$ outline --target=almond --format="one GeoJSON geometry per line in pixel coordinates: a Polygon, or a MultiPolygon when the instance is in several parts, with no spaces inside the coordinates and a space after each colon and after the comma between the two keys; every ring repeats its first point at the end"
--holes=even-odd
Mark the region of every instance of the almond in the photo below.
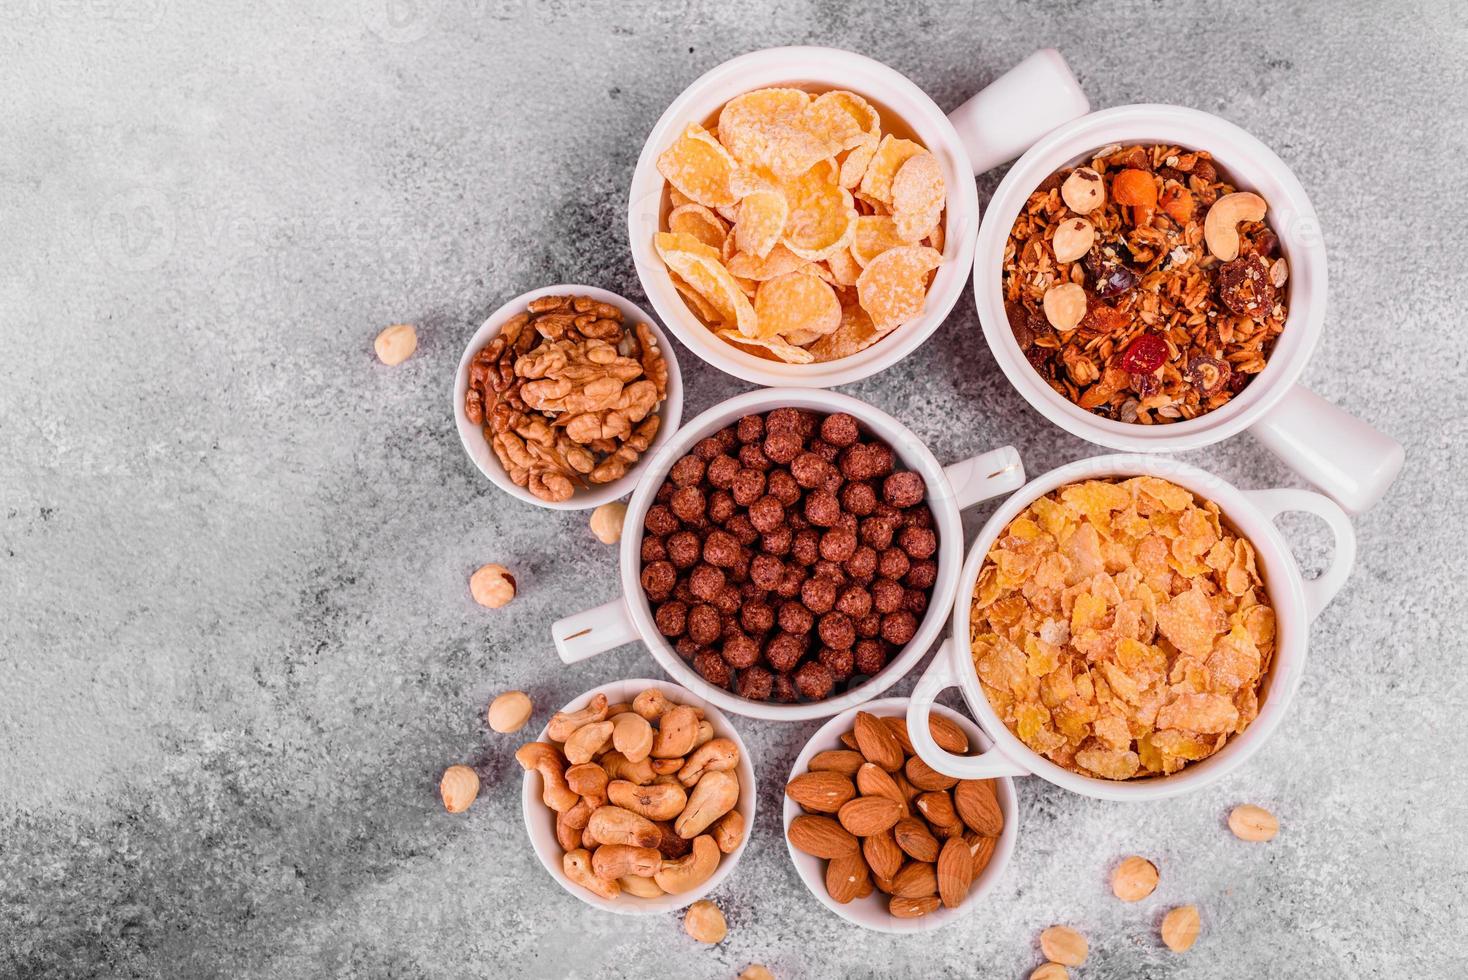
{"type": "Polygon", "coordinates": [[[902,790],[887,771],[871,763],[864,763],[857,773],[856,785],[862,795],[884,797],[899,804],[901,815],[909,815],[907,800],[902,790]]]}
{"type": "Polygon", "coordinates": [[[859,849],[858,839],[830,817],[807,815],[795,817],[786,833],[790,843],[799,850],[816,857],[829,859],[853,853],[859,849]]]}
{"type": "Polygon", "coordinates": [[[893,896],[889,902],[889,913],[895,918],[917,918],[931,913],[937,910],[939,906],[939,899],[935,896],[912,898],[893,896]]]}
{"type": "Polygon", "coordinates": [[[938,894],[938,884],[934,865],[926,862],[910,861],[901,868],[893,878],[892,895],[912,898],[938,894]]]}
{"type": "Polygon", "coordinates": [[[873,763],[890,773],[895,772],[902,768],[904,755],[901,747],[891,730],[882,720],[866,712],[860,712],[855,716],[854,733],[859,749],[868,762],[873,763]]]}
{"type": "Polygon", "coordinates": [[[1069,974],[1065,967],[1053,962],[1048,962],[1038,967],[1029,974],[1028,980],[1068,980],[1069,974]]]}
{"type": "Polygon", "coordinates": [[[1073,929],[1062,925],[1054,925],[1044,930],[1041,935],[1040,942],[1042,953],[1051,961],[1065,966],[1076,967],[1083,965],[1088,955],[1088,943],[1084,936],[1073,929]]]}
{"type": "Polygon", "coordinates": [[[831,859],[827,865],[825,879],[827,890],[833,900],[841,904],[845,904],[860,896],[864,888],[870,888],[870,876],[868,867],[860,852],[831,859]]]}
{"type": "Polygon", "coordinates": [[[809,762],[808,768],[810,772],[827,771],[834,771],[850,776],[854,775],[865,762],[859,751],[846,749],[840,750],[829,750],[817,753],[809,762]]]}
{"type": "Polygon", "coordinates": [[[858,837],[865,837],[890,829],[902,816],[901,805],[888,798],[876,796],[861,796],[844,804],[838,812],[838,819],[843,827],[858,837]]]}
{"type": "Polygon", "coordinates": [[[888,727],[906,755],[910,756],[915,755],[916,751],[909,738],[905,717],[899,716],[888,716],[881,719],[888,727]]]}
{"type": "Polygon", "coordinates": [[[961,822],[954,808],[953,803],[948,793],[944,791],[930,791],[919,794],[914,805],[936,832],[942,829],[961,827],[961,822]]]}
{"type": "Polygon", "coordinates": [[[480,780],[474,769],[463,765],[455,765],[447,768],[441,776],[440,787],[441,800],[447,812],[452,813],[464,812],[477,797],[480,786],[480,780]]]}
{"type": "Polygon", "coordinates": [[[963,755],[968,753],[970,749],[968,737],[956,723],[949,719],[935,713],[930,716],[929,729],[934,740],[942,749],[955,754],[963,755]]]}
{"type": "Polygon", "coordinates": [[[915,787],[903,772],[898,772],[893,775],[894,780],[902,792],[905,801],[911,806],[921,791],[915,787]]]}
{"type": "Polygon", "coordinates": [[[939,846],[938,842],[923,821],[915,817],[907,817],[899,820],[893,827],[894,840],[900,849],[909,856],[918,861],[935,862],[939,855],[939,846]]]}
{"type": "Polygon", "coordinates": [[[1277,835],[1279,827],[1278,821],[1271,812],[1255,805],[1245,804],[1235,807],[1230,813],[1228,819],[1229,828],[1238,839],[1251,842],[1265,842],[1271,840],[1277,835]]]}
{"type": "Polygon", "coordinates": [[[900,868],[904,860],[904,855],[889,830],[863,838],[861,843],[863,856],[872,872],[879,877],[890,879],[900,868]]]}
{"type": "Polygon", "coordinates": [[[953,909],[959,907],[967,895],[973,880],[973,861],[967,845],[961,838],[950,838],[943,846],[935,868],[939,892],[943,905],[953,909]]]}
{"type": "Polygon", "coordinates": [[[953,791],[953,801],[959,817],[971,829],[982,836],[997,837],[1002,833],[1004,817],[990,780],[959,780],[953,791]]]}
{"type": "Polygon", "coordinates": [[[859,752],[859,744],[855,736],[854,732],[849,731],[840,735],[840,740],[849,750],[859,752]]]}
{"type": "Polygon", "coordinates": [[[838,772],[830,771],[816,771],[803,774],[790,781],[786,788],[786,795],[805,809],[823,813],[834,813],[858,794],[850,778],[838,772]]]}
{"type": "Polygon", "coordinates": [[[968,846],[972,856],[973,867],[972,876],[973,880],[978,880],[991,860],[997,844],[997,838],[989,837],[984,837],[970,833],[964,836],[965,842],[968,846]]]}
{"type": "Polygon", "coordinates": [[[1141,856],[1129,856],[1122,861],[1113,872],[1111,881],[1113,893],[1120,899],[1127,902],[1135,902],[1144,899],[1154,891],[1158,883],[1159,877],[1156,865],[1141,856]]]}
{"type": "Polygon", "coordinates": [[[934,770],[918,756],[913,756],[906,761],[904,769],[905,774],[910,783],[919,790],[929,791],[950,789],[960,781],[954,777],[947,776],[934,770]]]}

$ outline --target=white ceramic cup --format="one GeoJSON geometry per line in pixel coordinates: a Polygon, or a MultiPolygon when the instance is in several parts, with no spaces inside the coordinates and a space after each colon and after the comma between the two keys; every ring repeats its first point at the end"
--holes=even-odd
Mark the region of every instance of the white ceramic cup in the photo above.
{"type": "Polygon", "coordinates": [[[1207,446],[1246,429],[1287,464],[1354,514],[1370,508],[1382,497],[1400,470],[1405,456],[1399,443],[1296,383],[1321,335],[1326,309],[1327,261],[1318,219],[1304,188],[1274,151],[1231,122],[1196,110],[1170,105],[1132,105],[1099,111],[1067,123],[1037,141],[1007,173],[987,207],[978,236],[974,268],[974,295],[984,332],[998,364],[1021,395],[1051,422],[1092,443],[1130,452],[1178,452],[1207,446]],[[1269,204],[1267,219],[1289,264],[1289,317],[1263,372],[1222,408],[1193,419],[1157,426],[1104,419],[1072,403],[1049,386],[1025,358],[1012,333],[1005,310],[1002,280],[1005,245],[1014,222],[1034,188],[1058,169],[1077,164],[1105,145],[1136,143],[1164,143],[1209,152],[1238,187],[1258,192],[1269,204]]]}
{"type": "MultiPolygon", "coordinates": [[[[973,883],[963,903],[957,908],[941,907],[931,914],[914,919],[896,918],[887,911],[886,895],[874,890],[872,895],[842,905],[832,899],[826,887],[824,875],[827,861],[807,854],[789,844],[789,828],[792,821],[804,811],[787,795],[784,799],[783,822],[787,847],[800,878],[813,895],[832,912],[852,923],[876,931],[903,934],[929,931],[951,923],[969,913],[994,886],[1005,870],[1014,850],[1018,833],[1018,809],[1014,783],[1009,777],[1001,776],[994,779],[995,795],[1003,813],[1004,826],[990,861],[983,872],[973,883]]],[[[818,752],[845,748],[839,735],[852,729],[857,711],[866,711],[878,717],[904,716],[908,709],[908,698],[888,698],[851,708],[827,722],[811,737],[793,765],[789,779],[807,772],[811,758],[818,752]]],[[[934,705],[931,710],[958,725],[969,738],[971,745],[983,750],[990,749],[991,741],[972,721],[942,705],[934,705]]]]}
{"type": "Polygon", "coordinates": [[[1107,455],[1077,461],[1041,475],[1007,500],[986,523],[969,552],[954,603],[952,636],[942,645],[913,692],[908,713],[909,735],[918,754],[934,769],[962,779],[1033,774],[1074,792],[1108,800],[1155,800],[1201,789],[1242,765],[1276,731],[1303,677],[1310,624],[1344,585],[1354,563],[1356,547],[1351,521],[1336,504],[1321,495],[1298,489],[1241,490],[1204,470],[1164,457],[1140,455],[1107,455]],[[1027,747],[998,718],[983,692],[972,662],[969,641],[973,589],[990,548],[1005,526],[1037,498],[1068,484],[1091,479],[1128,478],[1141,475],[1158,476],[1217,503],[1226,522],[1251,542],[1276,618],[1276,651],[1260,699],[1259,714],[1243,733],[1231,737],[1221,750],[1170,775],[1130,781],[1115,781],[1085,776],[1060,767],[1027,747]],[[968,708],[994,740],[994,747],[980,756],[962,758],[943,751],[928,734],[927,715],[940,691],[958,687],[968,708]],[[1324,520],[1334,535],[1334,553],[1327,569],[1314,580],[1304,580],[1289,546],[1273,522],[1279,514],[1294,511],[1310,513],[1324,520]]]}
{"type": "Polygon", "coordinates": [[[947,116],[906,76],[883,64],[852,52],[820,47],[787,47],[750,52],[718,66],[697,79],[669,106],[653,128],[638,160],[629,192],[628,239],[644,291],[671,331],[699,357],[729,374],[763,386],[831,387],[864,378],[894,364],[922,344],[945,319],[965,287],[979,220],[979,206],[973,176],[1014,158],[1043,133],[1088,111],[1090,105],[1059,53],[1053,49],[1037,51],[947,116]],[[654,246],[654,236],[663,226],[664,180],[656,168],[656,159],[692,123],[703,124],[735,95],[770,86],[852,90],[904,122],[939,161],[948,190],[944,258],[928,291],[925,312],[866,350],[835,361],[799,365],[767,360],[721,340],[696,317],[676,290],[654,246]]]}
{"type": "Polygon", "coordinates": [[[580,510],[593,508],[626,495],[635,484],[641,471],[655,452],[673,437],[681,421],[683,394],[681,374],[672,345],[655,320],[636,305],[618,295],[596,287],[573,284],[560,284],[535,289],[509,300],[486,319],[468,342],[456,371],[453,392],[453,408],[457,429],[464,449],[479,471],[503,491],[525,502],[552,510],[580,510]],[[667,394],[657,411],[662,420],[650,448],[623,477],[605,484],[579,489],[566,501],[546,501],[513,482],[483,434],[483,427],[468,421],[465,406],[470,362],[483,347],[498,334],[505,322],[525,311],[528,303],[541,297],[554,295],[585,296],[620,308],[628,327],[640,322],[648,324],[657,339],[668,369],[667,394]]]}
{"type": "Polygon", "coordinates": [[[552,628],[555,645],[563,661],[573,663],[641,638],[665,672],[706,700],[736,714],[778,721],[802,721],[828,716],[864,702],[886,690],[916,664],[939,633],[958,584],[963,535],[960,511],[981,501],[1012,492],[1024,483],[1023,465],[1014,447],[1005,447],[943,467],[916,435],[888,414],[852,397],[831,392],[789,388],[752,391],[720,403],[691,421],[649,462],[629,503],[619,551],[622,595],[602,605],[555,622],[552,628]],[[643,520],[671,466],[700,440],[750,414],[757,414],[784,407],[807,409],[824,414],[846,412],[857,418],[868,432],[887,442],[903,465],[923,476],[938,538],[938,572],[926,614],[912,639],[874,678],[823,701],[789,704],[748,700],[708,683],[676,653],[657,627],[640,581],[643,520]]]}
{"type": "MultiPolygon", "coordinates": [[[[630,915],[647,915],[668,912],[685,907],[711,892],[731,873],[744,852],[753,829],[757,796],[753,763],[747,747],[736,729],[719,710],[691,692],[667,682],[648,679],[631,679],[610,683],[586,692],[563,707],[562,712],[579,710],[598,694],[605,694],[610,704],[632,702],[638,694],[650,688],[659,689],[671,702],[699,707],[713,728],[715,737],[728,738],[737,745],[740,755],[737,771],[740,782],[740,793],[736,808],[744,818],[745,836],[732,853],[722,855],[719,865],[707,881],[688,892],[643,898],[624,893],[611,900],[597,896],[571,881],[564,873],[562,861],[563,853],[555,833],[556,813],[542,801],[543,781],[536,771],[524,773],[522,792],[522,809],[527,833],[536,855],[549,874],[567,891],[588,905],[614,913],[630,915]]],[[[547,742],[547,733],[544,727],[536,738],[547,742]]]]}

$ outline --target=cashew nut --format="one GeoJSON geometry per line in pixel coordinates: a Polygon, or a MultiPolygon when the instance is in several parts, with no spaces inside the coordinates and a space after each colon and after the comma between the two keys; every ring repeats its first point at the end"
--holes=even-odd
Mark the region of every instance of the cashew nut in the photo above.
{"type": "Polygon", "coordinates": [[[708,720],[699,719],[697,731],[692,748],[696,749],[713,739],[714,735],[712,724],[708,720]]]}
{"type": "Polygon", "coordinates": [[[716,869],[720,859],[720,852],[713,838],[707,835],[701,835],[693,840],[691,853],[677,860],[664,860],[653,879],[668,894],[681,894],[696,888],[708,880],[716,869]]]}
{"type": "Polygon", "coordinates": [[[640,693],[634,700],[632,708],[634,712],[650,722],[659,720],[666,711],[673,706],[659,689],[649,689],[640,693]]]}
{"type": "Polygon", "coordinates": [[[714,839],[721,852],[728,854],[735,851],[745,836],[745,821],[742,813],[736,809],[732,809],[711,826],[709,832],[714,839]]]}
{"type": "Polygon", "coordinates": [[[617,780],[607,785],[608,796],[613,804],[655,821],[673,819],[683,812],[688,801],[688,797],[682,786],[676,783],[668,784],[659,783],[643,786],[624,780],[617,780]]]}
{"type": "Polygon", "coordinates": [[[713,771],[705,774],[694,788],[688,799],[688,804],[675,822],[675,829],[679,836],[688,839],[700,834],[715,821],[734,808],[739,796],[739,780],[734,774],[722,771],[713,771]]]}
{"type": "Polygon", "coordinates": [[[555,830],[557,841],[563,851],[574,851],[582,846],[582,830],[571,825],[567,818],[567,814],[556,813],[555,830]]]}
{"type": "Polygon", "coordinates": [[[690,755],[678,771],[678,777],[684,786],[692,786],[700,780],[706,771],[729,771],[736,767],[740,759],[738,747],[731,739],[719,738],[705,743],[690,755]]]}
{"type": "Polygon", "coordinates": [[[621,753],[631,762],[638,762],[648,757],[654,742],[655,734],[648,720],[631,711],[613,717],[613,731],[612,742],[617,751],[621,753]]]}
{"type": "Polygon", "coordinates": [[[605,770],[595,763],[584,763],[567,769],[565,775],[569,787],[583,797],[593,809],[606,803],[609,778],[605,770]]]}
{"type": "Polygon", "coordinates": [[[656,898],[665,894],[652,877],[626,876],[618,879],[618,883],[624,893],[641,898],[656,898]]]}
{"type": "Polygon", "coordinates": [[[592,867],[595,874],[602,879],[617,879],[626,876],[651,877],[660,869],[662,858],[660,852],[655,848],[639,847],[616,844],[609,844],[599,847],[592,855],[592,867]]]}
{"type": "Polygon", "coordinates": [[[692,749],[698,733],[699,719],[690,706],[678,705],[665,712],[660,720],[658,733],[651,751],[652,756],[659,758],[681,757],[687,755],[692,749]]]}
{"type": "Polygon", "coordinates": [[[1267,205],[1263,198],[1251,192],[1236,192],[1221,197],[1211,206],[1204,220],[1204,236],[1209,252],[1224,262],[1231,261],[1237,257],[1240,249],[1240,242],[1237,225],[1244,221],[1261,221],[1267,212],[1267,205]]]}
{"type": "Polygon", "coordinates": [[[656,847],[661,839],[661,832],[650,820],[629,810],[613,805],[598,807],[592,814],[587,829],[601,845],[624,844],[640,847],[656,847]]]}
{"type": "Polygon", "coordinates": [[[516,751],[515,758],[525,770],[538,772],[543,782],[542,798],[545,805],[559,813],[568,811],[581,799],[567,784],[564,774],[564,765],[561,755],[554,746],[539,741],[524,744],[516,751]]]}
{"type": "Polygon", "coordinates": [[[605,717],[611,719],[615,720],[616,716],[620,714],[632,711],[632,704],[625,702],[620,702],[609,706],[605,717]]]}
{"type": "Polygon", "coordinates": [[[623,779],[640,785],[644,785],[652,782],[656,774],[650,761],[646,759],[633,763],[617,751],[611,751],[598,760],[611,779],[623,779]]]}
{"type": "Polygon", "coordinates": [[[610,740],[613,732],[613,724],[608,721],[600,721],[585,725],[575,730],[565,742],[564,751],[566,759],[574,765],[580,765],[590,762],[610,740]]]}
{"type": "Polygon", "coordinates": [[[620,894],[620,888],[615,880],[607,880],[599,877],[593,872],[591,854],[583,848],[568,851],[563,857],[563,871],[570,880],[597,895],[608,900],[614,899],[620,894]]]}
{"type": "Polygon", "coordinates": [[[573,712],[557,712],[548,723],[547,737],[554,741],[564,742],[578,729],[585,725],[604,720],[607,714],[608,701],[605,694],[597,694],[584,708],[573,712]]]}
{"type": "Polygon", "coordinates": [[[684,761],[682,757],[674,757],[676,758],[656,759],[650,760],[652,771],[658,776],[662,776],[676,774],[681,768],[684,761]]]}

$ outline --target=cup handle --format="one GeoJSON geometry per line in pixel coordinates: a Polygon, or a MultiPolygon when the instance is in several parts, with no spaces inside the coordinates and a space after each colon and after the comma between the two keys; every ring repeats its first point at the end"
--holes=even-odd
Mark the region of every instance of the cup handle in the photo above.
{"type": "Polygon", "coordinates": [[[917,753],[925,763],[938,772],[960,779],[986,779],[999,777],[1028,775],[1029,771],[992,748],[978,756],[957,756],[939,747],[933,738],[929,726],[932,707],[938,695],[946,688],[958,686],[959,682],[953,671],[951,661],[956,653],[956,643],[951,637],[943,642],[910,697],[906,717],[908,737],[917,753]]]}
{"type": "Polygon", "coordinates": [[[1279,514],[1291,511],[1303,511],[1319,517],[1330,527],[1334,540],[1332,560],[1326,570],[1315,579],[1303,581],[1308,616],[1312,621],[1329,604],[1344,585],[1354,565],[1356,553],[1356,539],[1353,527],[1345,512],[1333,501],[1319,494],[1299,489],[1282,488],[1245,492],[1245,496],[1272,522],[1279,514]]]}
{"type": "Polygon", "coordinates": [[[1047,47],[1035,52],[975,95],[948,116],[968,154],[976,176],[1019,156],[1042,136],[1059,126],[1090,111],[1090,103],[1059,51],[1047,47]]]}
{"type": "Polygon", "coordinates": [[[1012,446],[1004,447],[946,466],[944,472],[953,491],[955,505],[961,510],[993,498],[1012,493],[1024,485],[1026,478],[1024,467],[1018,451],[1012,446]]]}
{"type": "Polygon", "coordinates": [[[1340,503],[1349,513],[1360,514],[1377,504],[1403,468],[1405,450],[1398,442],[1300,385],[1294,385],[1271,411],[1249,429],[1253,436],[1294,471],[1340,503]]]}
{"type": "Polygon", "coordinates": [[[575,663],[639,639],[639,635],[633,622],[625,598],[620,596],[602,605],[556,621],[552,627],[554,642],[561,660],[567,664],[575,663]]]}

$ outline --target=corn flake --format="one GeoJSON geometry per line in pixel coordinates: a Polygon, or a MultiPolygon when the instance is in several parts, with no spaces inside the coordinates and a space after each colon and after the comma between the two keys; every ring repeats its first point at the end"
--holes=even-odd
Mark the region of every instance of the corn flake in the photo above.
{"type": "Polygon", "coordinates": [[[754,310],[742,288],[722,262],[720,253],[687,234],[673,233],[658,233],[655,244],[664,262],[715,309],[723,322],[736,325],[741,334],[752,337],[757,331],[754,310]]]}
{"type": "Polygon", "coordinates": [[[727,229],[723,222],[714,212],[699,204],[687,204],[673,210],[669,215],[667,223],[670,232],[687,234],[712,248],[722,251],[727,237],[727,229]]]}
{"type": "Polygon", "coordinates": [[[761,259],[765,258],[780,240],[790,214],[789,205],[784,195],[776,188],[757,190],[745,195],[739,204],[734,229],[736,245],[740,252],[753,255],[761,259]]]}
{"type": "Polygon", "coordinates": [[[892,187],[895,176],[905,162],[918,154],[927,152],[919,143],[887,135],[881,141],[861,180],[860,189],[864,198],[878,202],[890,208],[892,204],[892,187]]]}
{"type": "Polygon", "coordinates": [[[972,602],[973,665],[990,704],[1008,728],[1028,746],[1067,769],[1108,780],[1167,775],[1216,752],[1256,718],[1276,639],[1275,620],[1251,544],[1222,522],[1217,506],[1168,481],[1144,476],[1126,481],[1082,481],[1033,500],[997,537],[978,576],[972,602]]]}
{"type": "Polygon", "coordinates": [[[941,254],[922,246],[904,246],[884,251],[867,265],[858,279],[857,288],[860,301],[878,328],[890,328],[922,314],[927,290],[927,274],[941,264],[941,254]]]}
{"type": "Polygon", "coordinates": [[[842,308],[832,287],[816,276],[793,272],[765,282],[760,287],[754,303],[760,337],[783,336],[790,343],[793,336],[806,336],[805,344],[836,330],[840,324],[842,308]]]}
{"type": "Polygon", "coordinates": [[[776,336],[766,337],[747,336],[735,330],[724,329],[717,332],[719,336],[732,343],[751,347],[771,353],[777,358],[788,363],[805,364],[814,361],[814,355],[802,348],[792,345],[776,336]]]}
{"type": "Polygon", "coordinates": [[[700,126],[693,123],[673,145],[658,157],[657,169],[669,183],[691,201],[709,207],[727,206],[736,203],[737,198],[731,186],[737,163],[723,145],[700,126]]]}

